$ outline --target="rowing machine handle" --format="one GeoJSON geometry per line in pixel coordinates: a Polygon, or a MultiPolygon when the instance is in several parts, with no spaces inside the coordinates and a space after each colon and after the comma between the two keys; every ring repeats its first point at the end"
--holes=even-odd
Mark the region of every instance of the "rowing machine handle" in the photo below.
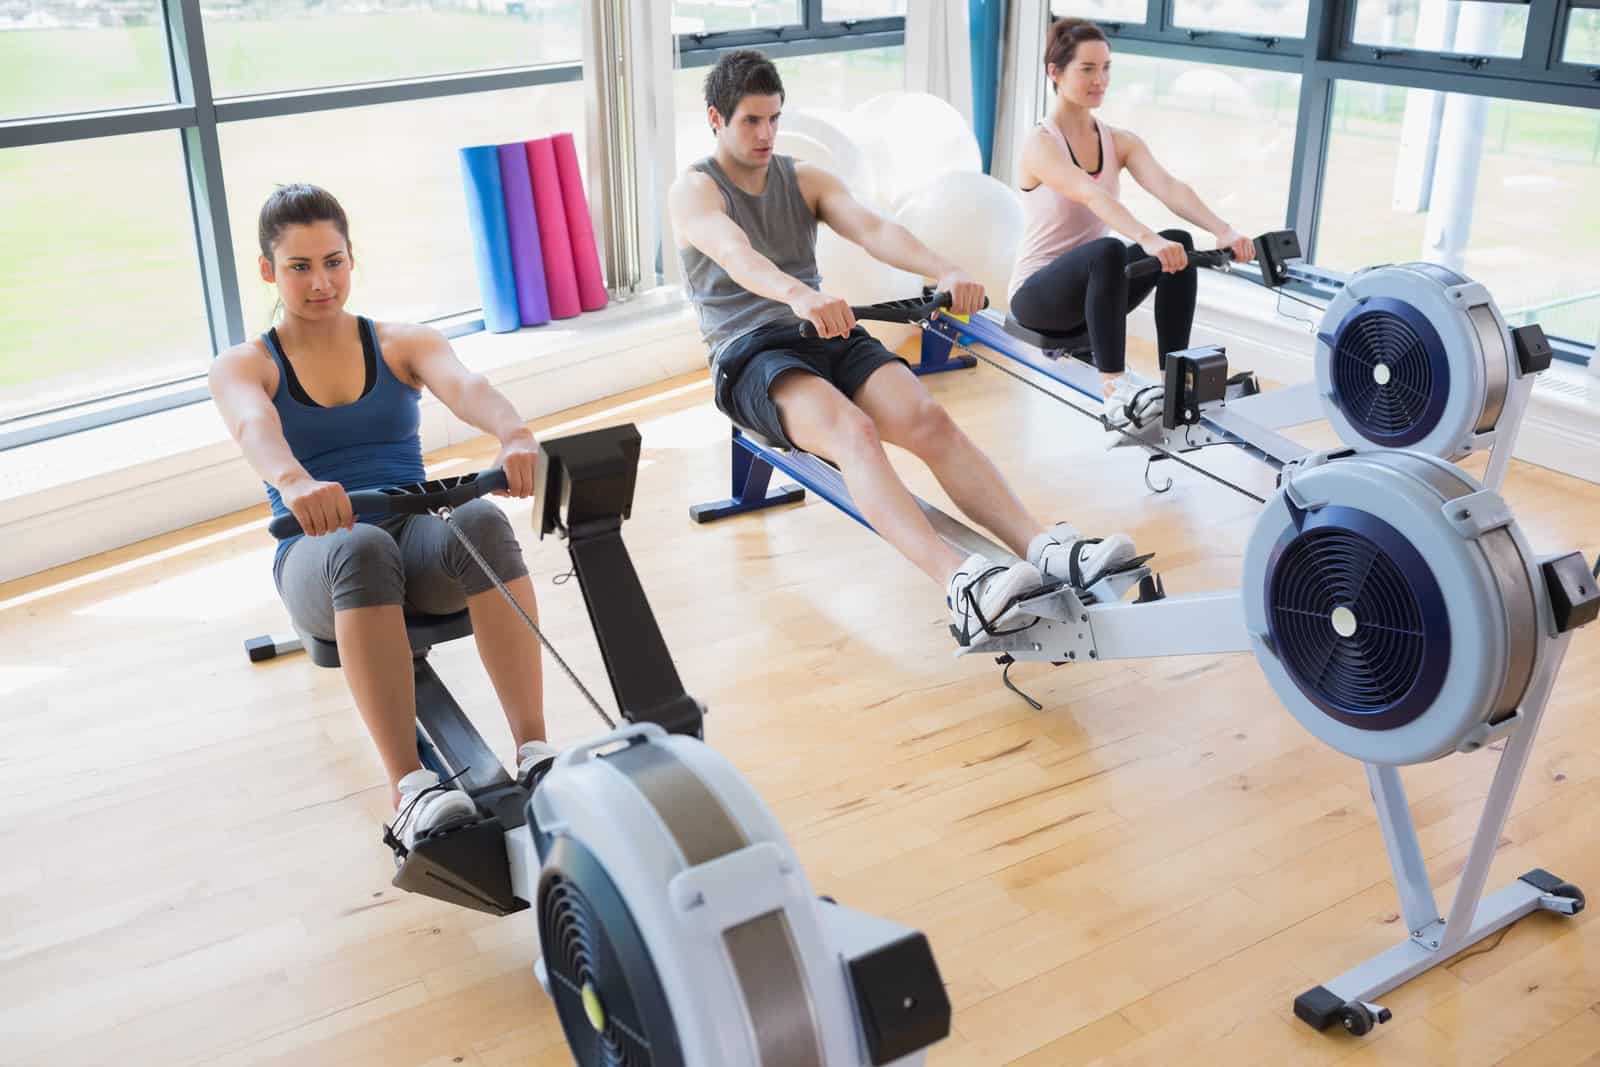
{"type": "MultiPolygon", "coordinates": [[[[441,507],[457,507],[473,499],[509,488],[504,469],[493,468],[476,473],[377,490],[361,490],[349,494],[353,513],[358,517],[406,514],[424,514],[441,507]]],[[[297,518],[292,513],[272,517],[267,531],[278,540],[300,535],[304,532],[297,518]]]]}
{"type": "MultiPolygon", "coordinates": [[[[927,292],[921,299],[905,299],[851,307],[852,314],[859,321],[872,321],[913,324],[924,321],[935,311],[950,308],[953,296],[947,291],[927,292]]],[[[801,320],[800,328],[801,336],[809,339],[817,337],[815,325],[808,320],[801,320]]],[[[988,307],[988,301],[985,297],[984,307],[988,307]]]]}
{"type": "MultiPolygon", "coordinates": [[[[1187,255],[1190,266],[1215,268],[1222,267],[1233,260],[1233,252],[1229,247],[1223,249],[1191,251],[1187,255]]],[[[1125,266],[1125,276],[1128,280],[1159,272],[1161,265],[1160,260],[1152,256],[1145,256],[1125,266]]]]}

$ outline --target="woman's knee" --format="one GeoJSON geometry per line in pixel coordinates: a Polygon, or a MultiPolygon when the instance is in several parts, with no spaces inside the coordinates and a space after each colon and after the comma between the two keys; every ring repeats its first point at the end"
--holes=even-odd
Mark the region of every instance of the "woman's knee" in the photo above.
{"type": "MultiPolygon", "coordinates": [[[[500,579],[508,582],[528,574],[519,543],[509,519],[503,510],[490,500],[479,498],[452,510],[452,518],[500,579]]],[[[493,587],[493,583],[452,535],[453,548],[459,549],[458,570],[464,593],[473,595],[493,587]]]]}
{"type": "Polygon", "coordinates": [[[1192,235],[1189,231],[1178,228],[1172,228],[1160,231],[1160,236],[1180,244],[1188,252],[1193,252],[1195,247],[1192,235]]]}
{"type": "Polygon", "coordinates": [[[403,603],[405,590],[404,573],[399,546],[391,535],[375,525],[358,523],[350,529],[325,535],[335,539],[327,554],[327,577],[335,611],[358,607],[384,606],[403,603]]]}
{"type": "Polygon", "coordinates": [[[1127,264],[1129,248],[1121,239],[1108,236],[1096,239],[1083,246],[1084,252],[1097,268],[1112,269],[1120,272],[1127,264]]]}

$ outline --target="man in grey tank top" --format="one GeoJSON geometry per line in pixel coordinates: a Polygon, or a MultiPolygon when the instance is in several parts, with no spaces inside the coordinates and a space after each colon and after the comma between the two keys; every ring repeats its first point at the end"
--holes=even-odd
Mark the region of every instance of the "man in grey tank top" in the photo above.
{"type": "Polygon", "coordinates": [[[735,422],[785,445],[825,457],[837,465],[859,509],[876,531],[946,590],[952,621],[963,645],[985,630],[1008,629],[1018,621],[1016,603],[1039,589],[1047,576],[1085,588],[1136,554],[1126,534],[1087,540],[1066,522],[1049,528],[1029,513],[987,456],[961,430],[904,363],[856,324],[846,301],[824,293],[813,250],[819,220],[885,263],[936,280],[958,314],[971,314],[983,306],[983,288],[900,226],[856,201],[840,181],[823,169],[773,152],[784,92],[777,70],[760,52],[743,49],[725,54],[705,79],[707,114],[716,150],[678,177],[670,193],[670,210],[685,276],[711,356],[715,402],[735,422]],[[1023,558],[1010,566],[975,554],[964,559],[938,536],[888,461],[884,441],[899,445],[925,461],[959,509],[1023,558]],[[802,336],[802,321],[814,325],[815,337],[802,336]]]}

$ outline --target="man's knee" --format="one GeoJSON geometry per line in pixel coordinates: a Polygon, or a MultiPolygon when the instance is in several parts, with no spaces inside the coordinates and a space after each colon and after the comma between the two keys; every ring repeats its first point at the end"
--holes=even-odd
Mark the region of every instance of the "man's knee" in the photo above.
{"type": "Polygon", "coordinates": [[[930,396],[925,395],[902,414],[898,414],[893,432],[884,434],[885,438],[920,456],[936,453],[956,441],[961,432],[948,410],[930,396]]]}
{"type": "Polygon", "coordinates": [[[847,401],[843,401],[830,415],[827,436],[843,456],[854,456],[873,451],[881,451],[881,439],[878,429],[871,418],[858,407],[847,401]]]}
{"type": "Polygon", "coordinates": [[[780,376],[775,382],[770,394],[787,437],[801,448],[837,461],[849,459],[882,447],[877,430],[870,418],[834,386],[815,376],[792,371],[780,376]]]}

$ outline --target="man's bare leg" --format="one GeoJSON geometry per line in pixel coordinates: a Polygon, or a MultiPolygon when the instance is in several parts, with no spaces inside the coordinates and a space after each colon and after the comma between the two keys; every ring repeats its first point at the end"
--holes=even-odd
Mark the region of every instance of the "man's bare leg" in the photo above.
{"type": "Polygon", "coordinates": [[[965,433],[904,364],[897,362],[882,366],[870,376],[851,399],[873,420],[881,439],[907,449],[926,463],[950,498],[965,515],[994,534],[1019,557],[1027,558],[1030,541],[1047,527],[1027,510],[993,462],[965,433]]]}
{"type": "Polygon", "coordinates": [[[872,420],[829,382],[802,371],[789,371],[778,377],[770,390],[788,438],[801,448],[836,463],[860,512],[881,536],[937,582],[944,586],[964,558],[937,535],[916,501],[890,464],[872,420]]]}

